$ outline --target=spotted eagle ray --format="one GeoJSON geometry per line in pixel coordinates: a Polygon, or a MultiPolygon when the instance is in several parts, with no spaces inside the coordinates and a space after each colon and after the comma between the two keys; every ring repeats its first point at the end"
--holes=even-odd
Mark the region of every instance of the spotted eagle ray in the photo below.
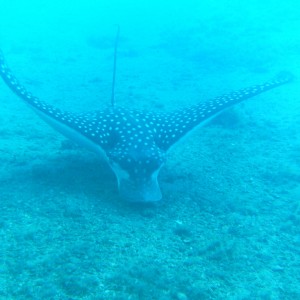
{"type": "Polygon", "coordinates": [[[170,112],[155,112],[133,109],[112,105],[102,110],[83,113],[75,113],[61,110],[40,100],[25,89],[11,72],[4,60],[3,54],[0,52],[0,74],[4,81],[13,92],[22,99],[45,121],[55,129],[71,140],[90,149],[105,158],[117,178],[119,191],[122,198],[132,202],[152,202],[160,200],[162,196],[157,179],[158,173],[166,161],[166,155],[169,149],[173,146],[183,137],[197,127],[202,125],[230,107],[245,100],[291,81],[293,76],[287,74],[283,75],[263,84],[256,85],[226,94],[222,96],[181,109],[170,112]]]}

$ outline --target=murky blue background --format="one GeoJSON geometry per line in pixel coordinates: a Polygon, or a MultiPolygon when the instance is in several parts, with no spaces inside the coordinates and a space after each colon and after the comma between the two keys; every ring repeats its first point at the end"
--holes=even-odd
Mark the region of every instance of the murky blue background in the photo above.
{"type": "Polygon", "coordinates": [[[299,134],[300,122],[299,81],[300,25],[298,1],[107,1],[12,1],[0,1],[0,46],[12,71],[30,91],[44,101],[64,109],[78,112],[97,109],[110,104],[114,41],[117,23],[121,28],[118,52],[116,102],[128,107],[165,111],[195,103],[238,89],[270,80],[280,71],[290,71],[297,77],[294,82],[249,100],[225,112],[206,126],[196,131],[171,151],[168,162],[159,177],[164,200],[157,206],[143,207],[129,205],[119,199],[115,177],[108,166],[94,155],[63,138],[45,124],[1,82],[0,89],[0,299],[193,299],[271,299],[300,299],[299,285],[300,237],[300,143],[299,134]]]}

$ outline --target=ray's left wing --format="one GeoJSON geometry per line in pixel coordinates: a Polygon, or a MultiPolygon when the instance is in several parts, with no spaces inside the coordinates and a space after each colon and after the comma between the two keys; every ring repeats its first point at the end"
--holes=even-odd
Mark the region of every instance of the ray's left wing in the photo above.
{"type": "Polygon", "coordinates": [[[274,79],[263,84],[256,85],[214,98],[205,102],[190,106],[173,112],[165,116],[162,116],[160,120],[159,125],[156,129],[157,133],[157,144],[162,149],[167,150],[188,133],[196,127],[204,124],[228,108],[245,100],[272,89],[292,81],[294,77],[288,73],[281,73],[274,79]]]}

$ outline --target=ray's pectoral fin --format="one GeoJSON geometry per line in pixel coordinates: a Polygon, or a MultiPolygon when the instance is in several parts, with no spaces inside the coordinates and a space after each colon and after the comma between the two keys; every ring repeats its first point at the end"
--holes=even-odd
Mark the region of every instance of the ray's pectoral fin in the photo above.
{"type": "Polygon", "coordinates": [[[282,72],[272,80],[263,84],[256,85],[233,92],[207,101],[202,103],[197,104],[175,112],[164,118],[162,126],[156,130],[161,138],[158,141],[159,146],[163,149],[167,150],[188,133],[198,126],[204,125],[207,122],[228,108],[245,100],[253,97],[269,90],[290,82],[294,79],[293,75],[287,72],[282,72]]]}
{"type": "Polygon", "coordinates": [[[90,132],[85,132],[84,128],[85,124],[89,121],[88,118],[84,118],[79,114],[64,111],[59,109],[40,100],[29,92],[26,89],[16,78],[8,67],[4,59],[2,52],[0,50],[0,75],[9,88],[18,96],[41,118],[52,127],[66,137],[83,146],[95,152],[100,153],[103,157],[103,152],[101,147],[93,142],[90,132]]]}

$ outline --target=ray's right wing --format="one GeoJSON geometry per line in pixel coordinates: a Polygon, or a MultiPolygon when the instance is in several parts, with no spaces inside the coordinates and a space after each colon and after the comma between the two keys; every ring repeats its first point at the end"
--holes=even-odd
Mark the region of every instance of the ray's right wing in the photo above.
{"type": "Polygon", "coordinates": [[[4,57],[2,51],[0,51],[0,75],[8,87],[27,104],[38,114],[42,114],[50,117],[51,118],[55,119],[60,122],[65,123],[71,123],[69,122],[77,116],[69,112],[65,112],[59,109],[40,100],[29,92],[26,89],[17,79],[13,74],[5,62],[4,57]]]}
{"type": "Polygon", "coordinates": [[[58,131],[68,138],[69,138],[80,144],[87,145],[88,148],[93,148],[95,144],[102,146],[108,143],[106,136],[103,136],[99,142],[99,136],[93,133],[98,130],[104,130],[97,124],[92,122],[88,116],[88,114],[79,114],[58,109],[54,106],[40,100],[27,91],[24,86],[20,84],[7,65],[4,59],[2,52],[0,50],[0,75],[9,88],[27,104],[47,123],[56,130],[58,131]],[[88,146],[90,140],[92,142],[92,146],[88,146]]]}

